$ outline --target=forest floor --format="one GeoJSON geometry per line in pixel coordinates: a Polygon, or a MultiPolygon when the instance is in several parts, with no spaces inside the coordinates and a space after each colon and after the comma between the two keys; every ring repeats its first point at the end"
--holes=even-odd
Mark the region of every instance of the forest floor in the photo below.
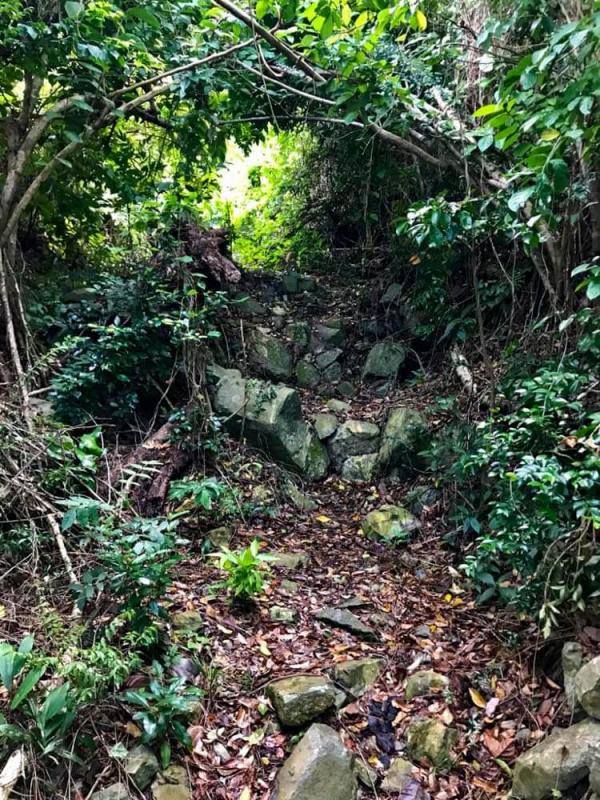
{"type": "MultiPolygon", "coordinates": [[[[284,495],[285,474],[267,460],[256,474],[257,454],[236,443],[229,443],[229,456],[219,461],[223,474],[234,475],[246,499],[254,499],[257,493],[275,513],[255,516],[237,527],[231,545],[234,549],[245,547],[256,537],[266,551],[305,554],[306,563],[292,570],[273,565],[265,589],[251,610],[234,610],[223,592],[210,590],[223,576],[212,559],[192,554],[181,566],[172,594],[173,610],[196,610],[204,619],[209,651],[209,691],[201,718],[192,725],[193,753],[189,765],[196,798],[268,800],[278,771],[299,735],[279,728],[265,691],[274,680],[295,675],[328,675],[338,661],[374,655],[385,660],[378,679],[361,699],[322,719],[340,731],[343,740],[364,764],[383,776],[393,756],[404,753],[406,727],[417,718],[435,717],[459,733],[449,771],[438,772],[425,762],[417,765],[415,791],[406,798],[497,798],[506,796],[513,758],[536,742],[562,711],[562,688],[549,677],[536,677],[532,668],[538,642],[535,626],[513,614],[477,605],[457,567],[456,554],[444,538],[450,529],[442,497],[421,513],[420,526],[408,543],[393,547],[366,539],[360,527],[366,514],[384,503],[403,504],[412,484],[384,481],[372,485],[348,483],[336,475],[304,488],[316,508],[300,512],[284,495]],[[317,620],[316,614],[321,608],[350,601],[357,616],[377,632],[371,642],[317,620]],[[448,690],[407,701],[404,691],[406,676],[417,669],[432,669],[448,677],[448,690]],[[284,624],[270,618],[274,605],[294,612],[294,621],[284,624]]],[[[444,390],[448,375],[440,375],[426,384],[397,388],[392,396],[377,397],[363,389],[351,402],[349,417],[380,422],[390,404],[427,409],[444,390]]],[[[324,398],[310,391],[302,392],[305,414],[327,411],[324,398]]],[[[352,291],[345,293],[346,310],[356,304],[352,291]]],[[[362,798],[378,797],[377,793],[362,786],[362,798]]],[[[434,415],[429,424],[443,425],[434,415]]]]}

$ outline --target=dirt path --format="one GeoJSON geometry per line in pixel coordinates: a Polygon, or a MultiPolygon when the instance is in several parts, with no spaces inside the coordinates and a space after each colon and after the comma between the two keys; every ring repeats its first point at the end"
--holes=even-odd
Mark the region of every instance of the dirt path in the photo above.
{"type": "MultiPolygon", "coordinates": [[[[340,730],[343,738],[364,762],[383,775],[392,755],[403,753],[405,728],[418,716],[436,717],[459,732],[453,768],[446,774],[437,774],[423,762],[418,775],[421,784],[434,800],[500,797],[508,778],[508,764],[527,739],[530,732],[544,723],[531,712],[531,677],[506,647],[517,620],[477,608],[439,541],[443,531],[439,508],[424,509],[421,528],[410,544],[392,549],[364,538],[360,528],[364,514],[384,502],[402,503],[407,487],[398,485],[383,493],[373,487],[358,487],[333,476],[310,492],[319,508],[306,514],[284,504],[275,519],[265,518],[238,528],[231,546],[244,547],[256,536],[271,550],[307,554],[306,566],[290,570],[273,567],[266,591],[251,614],[234,613],[222,592],[210,599],[206,587],[223,576],[199,557],[188,561],[176,587],[179,606],[202,611],[211,648],[209,672],[213,685],[203,717],[193,728],[194,754],[191,764],[196,798],[269,798],[277,772],[296,738],[280,729],[264,692],[268,683],[283,676],[328,673],[337,661],[373,654],[385,658],[385,667],[375,685],[359,700],[324,720],[340,730]],[[356,597],[364,604],[353,612],[377,631],[377,639],[371,642],[318,621],[314,614],[325,605],[335,604],[356,597]],[[418,668],[435,670],[449,677],[449,691],[407,701],[403,693],[406,675],[418,668]],[[271,621],[270,612],[275,605],[295,611],[295,621],[287,624],[271,621]],[[387,700],[387,720],[377,717],[387,700]]],[[[544,686],[537,690],[551,704],[558,687],[544,686]]],[[[275,470],[266,482],[276,491],[281,475],[275,470]]],[[[363,787],[362,797],[377,796],[363,787]]]]}

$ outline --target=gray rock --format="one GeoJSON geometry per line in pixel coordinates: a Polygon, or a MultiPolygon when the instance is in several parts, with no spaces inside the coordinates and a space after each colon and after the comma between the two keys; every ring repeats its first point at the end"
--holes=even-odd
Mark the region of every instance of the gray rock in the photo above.
{"type": "Polygon", "coordinates": [[[362,372],[363,379],[374,378],[395,378],[399,370],[406,358],[406,351],[404,347],[392,341],[383,341],[375,344],[370,350],[362,372]]]}
{"type": "Polygon", "coordinates": [[[421,670],[414,673],[407,678],[405,691],[407,699],[411,700],[418,696],[430,694],[433,691],[439,691],[448,687],[448,679],[443,675],[432,670],[421,670]]]}
{"type": "Polygon", "coordinates": [[[357,617],[352,613],[346,609],[334,607],[327,607],[316,613],[316,618],[321,621],[340,628],[347,630],[356,635],[371,639],[377,638],[374,630],[365,624],[357,617]]]}
{"type": "Polygon", "coordinates": [[[379,467],[384,472],[389,472],[393,470],[398,474],[405,475],[422,466],[423,462],[420,452],[425,444],[427,432],[426,424],[421,414],[413,410],[405,408],[396,408],[389,413],[381,439],[381,445],[379,453],[379,467]]]}
{"type": "Polygon", "coordinates": [[[263,304],[262,304],[255,299],[247,295],[240,295],[236,300],[236,304],[239,310],[240,315],[245,317],[262,316],[266,313],[266,309],[263,304]]]}
{"type": "Polygon", "coordinates": [[[362,528],[365,535],[369,538],[376,539],[380,538],[386,541],[406,541],[417,524],[414,518],[404,507],[384,503],[380,508],[369,513],[363,521],[362,528]]]}
{"type": "Polygon", "coordinates": [[[282,285],[285,292],[289,294],[295,294],[299,292],[299,281],[300,275],[296,272],[292,271],[282,275],[281,280],[282,285]]]}
{"type": "Polygon", "coordinates": [[[439,491],[429,486],[420,485],[411,490],[406,494],[405,499],[408,507],[412,514],[419,517],[427,507],[431,507],[440,500],[440,495],[439,491]]]}
{"type": "Polygon", "coordinates": [[[298,583],[292,580],[288,579],[283,579],[280,584],[280,587],[282,591],[289,595],[295,595],[299,592],[299,587],[298,583]]]}
{"type": "Polygon", "coordinates": [[[295,610],[279,606],[273,606],[269,612],[270,618],[273,622],[292,623],[296,620],[296,614],[295,610]]]}
{"type": "Polygon", "coordinates": [[[381,788],[384,793],[402,793],[408,785],[413,781],[412,775],[413,765],[405,759],[401,758],[394,758],[391,763],[389,768],[382,783],[381,788]]]}
{"type": "MultiPolygon", "coordinates": [[[[595,794],[593,796],[600,795],[600,753],[597,747],[590,762],[590,773],[589,780],[591,789],[595,794]]],[[[589,799],[593,800],[593,798],[589,799]]]]}
{"type": "Polygon", "coordinates": [[[338,358],[342,355],[343,351],[337,347],[332,349],[326,350],[316,356],[315,361],[316,365],[320,370],[324,370],[338,360],[338,358]]]}
{"type": "Polygon", "coordinates": [[[131,796],[125,784],[120,782],[117,782],[95,792],[90,796],[89,800],[130,800],[131,796]]]}
{"type": "Polygon", "coordinates": [[[381,298],[379,302],[383,305],[388,305],[398,300],[401,296],[403,290],[401,285],[397,283],[392,283],[387,289],[381,298]]]}
{"type": "Polygon", "coordinates": [[[219,526],[221,527],[214,528],[208,531],[205,536],[205,539],[209,541],[213,547],[217,549],[229,546],[233,533],[232,529],[228,526],[219,526]]]}
{"type": "Polygon", "coordinates": [[[346,480],[356,482],[368,482],[372,480],[377,463],[377,453],[353,456],[346,459],[342,464],[341,473],[342,477],[346,480]]]}
{"type": "Polygon", "coordinates": [[[338,347],[343,346],[346,337],[343,329],[324,325],[316,325],[313,331],[314,335],[313,340],[313,349],[321,349],[329,347],[338,347]]]}
{"type": "Polygon", "coordinates": [[[333,435],[337,429],[338,425],[338,421],[334,414],[326,413],[317,413],[314,418],[314,425],[316,433],[320,440],[326,439],[333,435]]]}
{"type": "Polygon", "coordinates": [[[446,727],[439,719],[425,719],[412,722],[407,731],[407,752],[410,758],[417,760],[426,758],[440,771],[447,770],[452,764],[451,749],[457,738],[457,734],[455,730],[446,727]]]}
{"type": "Polygon", "coordinates": [[[315,278],[311,276],[301,275],[298,280],[298,287],[300,292],[314,292],[317,288],[317,282],[315,278]]]}
{"type": "Polygon", "coordinates": [[[320,676],[297,676],[276,681],[267,686],[267,694],[272,703],[279,720],[286,727],[300,727],[314,720],[335,706],[335,687],[327,678],[320,676]]]}
{"type": "Polygon", "coordinates": [[[337,468],[341,468],[344,461],[351,456],[362,455],[376,452],[378,448],[380,430],[376,424],[354,419],[349,419],[340,426],[333,437],[328,443],[328,448],[333,462],[337,468]]]}
{"type": "Polygon", "coordinates": [[[342,375],[342,370],[341,365],[337,362],[335,362],[329,366],[321,373],[321,377],[322,381],[326,384],[334,383],[340,380],[342,375]]]}
{"type": "Polygon", "coordinates": [[[152,782],[159,770],[159,763],[156,757],[152,751],[144,745],[138,745],[130,750],[125,759],[124,764],[124,770],[128,776],[140,790],[146,789],[152,782]]]}
{"type": "Polygon", "coordinates": [[[170,621],[172,627],[177,630],[185,630],[195,632],[202,630],[204,626],[204,622],[200,612],[193,610],[184,610],[186,611],[177,612],[171,616],[170,621]]]}
{"type": "Polygon", "coordinates": [[[303,388],[314,388],[319,384],[321,377],[319,370],[311,363],[305,360],[300,360],[296,366],[295,372],[298,385],[303,388]]]}
{"type": "Polygon", "coordinates": [[[588,715],[597,719],[600,719],[600,656],[597,656],[579,668],[574,680],[576,697],[580,704],[588,715]]]}
{"type": "Polygon", "coordinates": [[[314,511],[317,507],[317,503],[306,493],[302,491],[294,484],[290,482],[286,487],[285,491],[287,496],[296,508],[301,511],[314,511]]]}
{"type": "Polygon", "coordinates": [[[191,794],[187,773],[184,767],[177,765],[171,765],[163,771],[152,785],[151,790],[153,800],[190,800],[191,794]]]}
{"type": "Polygon", "coordinates": [[[357,789],[353,756],[343,745],[335,731],[326,725],[313,723],[282,767],[277,779],[273,800],[356,800],[357,789]]]}
{"type": "Polygon", "coordinates": [[[304,354],[309,348],[311,340],[311,333],[310,326],[304,322],[292,322],[285,327],[284,334],[288,339],[290,339],[297,354],[304,354]]]}
{"type": "Polygon", "coordinates": [[[337,387],[337,391],[340,396],[348,398],[352,398],[355,397],[357,391],[354,385],[348,381],[341,381],[337,387]]]}
{"type": "Polygon", "coordinates": [[[276,552],[271,554],[272,558],[272,566],[292,570],[297,570],[306,566],[309,562],[309,557],[306,553],[276,552]]]}
{"type": "Polygon", "coordinates": [[[286,343],[271,334],[268,329],[256,327],[249,338],[249,344],[248,353],[250,361],[266,376],[275,380],[285,380],[291,378],[293,363],[292,355],[286,343]]]}
{"type": "Polygon", "coordinates": [[[243,434],[250,443],[267,451],[274,460],[303,473],[312,480],[323,477],[328,467],[328,458],[326,450],[306,424],[303,418],[299,395],[295,390],[285,386],[275,386],[267,382],[252,380],[245,381],[236,375],[227,375],[220,378],[213,400],[215,412],[226,417],[227,428],[238,435],[243,434]]]}
{"type": "Polygon", "coordinates": [[[365,761],[360,758],[356,758],[354,765],[355,773],[359,782],[367,788],[373,791],[376,789],[377,779],[377,774],[375,770],[371,769],[365,761]]]}
{"type": "Polygon", "coordinates": [[[424,624],[417,627],[414,632],[417,637],[427,639],[431,638],[431,631],[428,625],[424,624]]]}
{"type": "Polygon", "coordinates": [[[333,398],[328,400],[326,404],[327,406],[332,412],[342,414],[347,414],[351,410],[351,406],[349,403],[333,398]]]}
{"type": "Polygon", "coordinates": [[[574,710],[577,704],[575,681],[576,676],[583,663],[583,648],[577,641],[574,641],[564,643],[561,654],[561,659],[566,700],[570,709],[574,710]]]}
{"type": "Polygon", "coordinates": [[[334,669],[334,678],[336,682],[340,684],[355,698],[362,696],[365,692],[376,680],[382,668],[384,662],[383,659],[370,657],[359,659],[354,659],[338,663],[334,669]]]}
{"type": "Polygon", "coordinates": [[[521,800],[543,800],[552,796],[553,790],[566,791],[588,775],[600,740],[600,723],[590,718],[564,729],[556,729],[540,743],[517,759],[514,766],[512,796],[521,800]]]}

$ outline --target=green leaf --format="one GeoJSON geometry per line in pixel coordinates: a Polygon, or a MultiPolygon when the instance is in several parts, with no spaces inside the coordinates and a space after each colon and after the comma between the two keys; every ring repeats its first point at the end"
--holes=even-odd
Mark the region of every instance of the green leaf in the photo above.
{"type": "Polygon", "coordinates": [[[512,195],[511,196],[508,201],[508,206],[514,213],[524,206],[527,201],[535,191],[535,186],[531,186],[519,190],[512,195]]]}
{"type": "Polygon", "coordinates": [[[588,285],[586,292],[588,299],[592,300],[596,300],[600,295],[600,279],[591,279],[588,285]]]}
{"type": "Polygon", "coordinates": [[[46,665],[33,669],[26,674],[12,700],[9,707],[13,710],[17,708],[30,693],[43,675],[46,669],[46,665]]]}
{"type": "Polygon", "coordinates": [[[425,31],[427,28],[427,18],[425,14],[418,8],[415,13],[415,19],[417,27],[419,31],[425,31]]]}
{"type": "Polygon", "coordinates": [[[76,0],[67,0],[64,7],[68,17],[70,18],[74,18],[80,15],[84,11],[84,6],[82,2],[76,2],[76,0]]]}
{"type": "Polygon", "coordinates": [[[541,133],[540,138],[543,141],[552,141],[560,137],[560,131],[554,128],[550,128],[545,130],[541,133]]]}
{"type": "Polygon", "coordinates": [[[488,104],[483,106],[482,106],[474,112],[472,116],[475,118],[487,116],[497,113],[503,110],[503,104],[488,104]]]}
{"type": "Polygon", "coordinates": [[[160,20],[148,9],[141,6],[137,6],[130,9],[126,12],[128,17],[135,17],[151,26],[153,29],[160,29],[160,20]]]}
{"type": "Polygon", "coordinates": [[[258,0],[255,9],[255,13],[258,19],[263,19],[266,14],[268,13],[270,6],[269,0],[258,0]]]}

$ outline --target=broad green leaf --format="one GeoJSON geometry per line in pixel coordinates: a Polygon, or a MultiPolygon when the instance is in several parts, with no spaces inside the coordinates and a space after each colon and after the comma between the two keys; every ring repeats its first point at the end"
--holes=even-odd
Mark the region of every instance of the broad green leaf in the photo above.
{"type": "Polygon", "coordinates": [[[482,106],[474,112],[472,116],[476,118],[481,117],[488,116],[499,112],[503,110],[503,104],[488,104],[483,106],[482,106]]]}
{"type": "Polygon", "coordinates": [[[17,708],[30,693],[38,682],[46,670],[46,665],[33,669],[26,674],[12,700],[9,707],[13,710],[17,708]]]}
{"type": "Polygon", "coordinates": [[[415,13],[415,18],[418,30],[421,31],[425,31],[427,28],[427,18],[425,14],[418,8],[415,13]]]}
{"type": "Polygon", "coordinates": [[[541,133],[540,138],[543,141],[552,141],[560,137],[560,131],[554,128],[550,128],[545,130],[541,133]]]}
{"type": "Polygon", "coordinates": [[[524,206],[535,190],[535,186],[530,186],[519,190],[512,195],[511,196],[508,201],[508,206],[514,213],[524,206]]]}
{"type": "Polygon", "coordinates": [[[76,0],[68,0],[65,3],[65,11],[69,18],[74,18],[80,15],[84,11],[84,6],[82,2],[76,2],[76,0]]]}

